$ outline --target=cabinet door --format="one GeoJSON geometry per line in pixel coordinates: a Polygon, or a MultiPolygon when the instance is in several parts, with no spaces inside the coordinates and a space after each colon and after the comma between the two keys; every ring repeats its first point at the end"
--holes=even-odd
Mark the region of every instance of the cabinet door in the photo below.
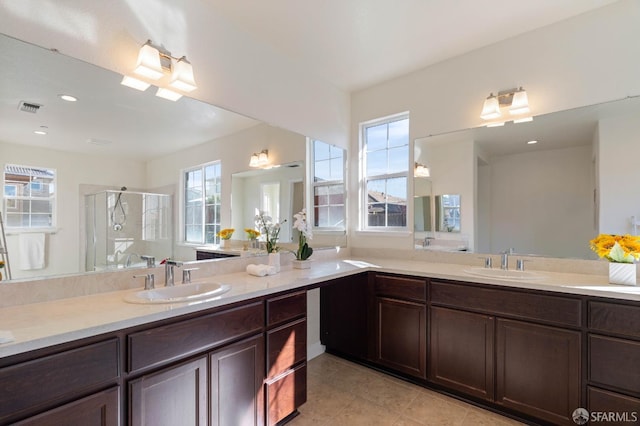
{"type": "Polygon", "coordinates": [[[376,315],[376,362],[403,373],[420,378],[426,378],[426,308],[424,304],[383,297],[375,297],[376,315]]]}
{"type": "Polygon", "coordinates": [[[368,297],[368,281],[367,274],[360,275],[338,279],[333,281],[328,285],[320,289],[321,313],[321,341],[330,350],[362,359],[368,358],[367,353],[368,317],[367,313],[368,297]]]}
{"type": "Polygon", "coordinates": [[[431,307],[430,315],[429,380],[434,382],[470,395],[488,400],[493,400],[494,378],[494,319],[490,316],[439,307],[431,307]]]}
{"type": "Polygon", "coordinates": [[[496,402],[505,406],[556,424],[574,425],[571,415],[576,408],[581,406],[581,334],[578,332],[516,321],[498,319],[496,330],[496,402]]]}
{"type": "Polygon", "coordinates": [[[116,426],[120,425],[120,388],[116,387],[73,402],[15,424],[22,426],[57,426],[61,425],[70,426],[116,426]]]}
{"type": "Polygon", "coordinates": [[[210,355],[211,375],[211,424],[215,426],[238,425],[264,425],[264,403],[263,382],[265,378],[264,337],[260,335],[234,344],[214,352],[210,355]]]}
{"type": "Polygon", "coordinates": [[[145,375],[138,379],[129,382],[130,396],[129,408],[131,425],[135,426],[139,425],[170,426],[179,425],[183,426],[207,424],[207,360],[205,356],[192,361],[164,369],[157,373],[145,375]]]}

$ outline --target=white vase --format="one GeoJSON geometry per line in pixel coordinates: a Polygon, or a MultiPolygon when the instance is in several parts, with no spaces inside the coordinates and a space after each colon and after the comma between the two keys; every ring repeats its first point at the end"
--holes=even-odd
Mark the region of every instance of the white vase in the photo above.
{"type": "Polygon", "coordinates": [[[230,239],[223,239],[222,242],[222,248],[226,249],[230,249],[231,247],[231,243],[230,239]]]}
{"type": "Polygon", "coordinates": [[[309,269],[311,265],[311,261],[307,260],[298,260],[296,259],[292,261],[292,265],[294,269],[309,269]]]}
{"type": "Polygon", "coordinates": [[[636,285],[636,264],[632,263],[620,263],[610,262],[609,265],[609,281],[611,284],[636,285]]]}
{"type": "Polygon", "coordinates": [[[276,272],[280,272],[280,254],[279,252],[275,252],[273,253],[269,253],[268,256],[268,262],[269,266],[271,266],[275,268],[276,272]]]}

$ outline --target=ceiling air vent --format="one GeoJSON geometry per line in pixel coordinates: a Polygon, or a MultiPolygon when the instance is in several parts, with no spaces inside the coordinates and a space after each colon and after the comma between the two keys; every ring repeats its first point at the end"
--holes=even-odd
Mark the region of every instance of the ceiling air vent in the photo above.
{"type": "Polygon", "coordinates": [[[32,113],[37,114],[38,110],[43,106],[38,104],[22,101],[19,104],[18,110],[20,111],[32,113]]]}

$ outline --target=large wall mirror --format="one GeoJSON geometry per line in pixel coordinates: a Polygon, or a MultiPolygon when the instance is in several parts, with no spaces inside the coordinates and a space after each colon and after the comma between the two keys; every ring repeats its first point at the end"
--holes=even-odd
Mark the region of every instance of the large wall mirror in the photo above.
{"type": "MultiPolygon", "coordinates": [[[[158,261],[166,256],[190,261],[195,258],[195,249],[175,244],[183,231],[178,224],[184,213],[179,210],[181,170],[216,160],[222,160],[223,197],[221,209],[222,227],[229,227],[234,220],[230,216],[231,174],[249,169],[249,153],[265,148],[274,153],[274,159],[286,163],[305,158],[306,146],[304,136],[273,127],[247,117],[186,97],[174,102],[156,97],[154,87],[142,93],[119,84],[122,76],[50,50],[0,35],[0,47],[6,62],[0,70],[0,151],[0,169],[3,173],[3,191],[16,182],[5,182],[5,165],[25,166],[32,175],[43,170],[53,170],[55,174],[55,190],[50,194],[54,204],[39,207],[46,215],[44,226],[26,232],[5,227],[8,254],[14,280],[82,273],[97,260],[87,261],[89,253],[105,263],[94,270],[141,266],[145,264],[143,256],[152,254],[158,261]],[[44,234],[44,264],[26,268],[22,259],[29,233],[44,234]],[[104,209],[87,222],[87,196],[91,197],[91,204],[104,209]],[[77,102],[68,102],[59,98],[63,93],[77,97],[77,102]],[[165,198],[149,197],[144,194],[169,195],[170,202],[165,198]],[[212,146],[211,141],[226,141],[212,146]]],[[[16,204],[6,203],[3,198],[0,210],[6,223],[8,209],[15,208],[16,204]]],[[[24,187],[30,190],[36,188],[31,183],[24,187]]],[[[280,187],[280,193],[286,193],[289,189],[280,187]]],[[[298,169],[305,170],[301,161],[298,169]]]]}
{"type": "MultiPolygon", "coordinates": [[[[516,253],[568,258],[596,259],[587,242],[598,233],[632,233],[631,216],[640,216],[640,199],[628,190],[640,177],[636,163],[640,153],[637,137],[640,132],[640,97],[629,98],[535,117],[533,122],[517,124],[509,123],[502,127],[469,129],[415,140],[416,161],[430,169],[431,194],[460,194],[460,236],[468,241],[468,249],[481,253],[496,253],[513,247],[516,253]]],[[[423,249],[423,238],[429,236],[436,239],[460,239],[457,235],[437,231],[428,235],[415,226],[416,249],[423,249]]],[[[423,178],[415,177],[416,193],[424,188],[423,178]]],[[[418,217],[416,224],[424,222],[424,217],[418,217]]]]}

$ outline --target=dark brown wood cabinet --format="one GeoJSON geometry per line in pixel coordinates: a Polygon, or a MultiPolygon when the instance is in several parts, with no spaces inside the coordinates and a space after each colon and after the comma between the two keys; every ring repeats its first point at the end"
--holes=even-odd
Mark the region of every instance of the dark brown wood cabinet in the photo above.
{"type": "Polygon", "coordinates": [[[494,334],[495,324],[494,317],[482,314],[434,306],[430,310],[430,321],[429,369],[429,380],[433,382],[464,393],[476,397],[490,401],[494,401],[494,334]]]}
{"type": "Polygon", "coordinates": [[[208,423],[208,393],[207,382],[208,372],[206,355],[196,359],[174,366],[163,369],[158,372],[145,375],[129,382],[130,407],[128,424],[135,426],[152,425],[156,426],[191,425],[203,425],[208,423]]]}
{"type": "Polygon", "coordinates": [[[306,316],[307,310],[307,300],[306,291],[287,294],[267,299],[266,365],[267,367],[265,383],[266,402],[266,425],[272,425],[297,415],[299,407],[306,402],[307,395],[306,376],[307,326],[306,316]]]}
{"type": "Polygon", "coordinates": [[[426,308],[426,280],[378,274],[375,279],[374,294],[374,311],[373,315],[375,336],[375,355],[373,362],[387,367],[399,372],[422,379],[426,379],[426,362],[427,354],[426,339],[427,333],[426,308]]]}
{"type": "Polygon", "coordinates": [[[326,346],[328,352],[344,355],[358,359],[369,359],[368,351],[369,315],[368,303],[370,295],[368,284],[368,273],[360,274],[337,279],[320,288],[320,333],[321,343],[326,346]]]}
{"type": "Polygon", "coordinates": [[[14,423],[17,426],[58,426],[62,425],[69,426],[117,426],[121,424],[120,419],[120,387],[114,387],[48,411],[20,422],[14,423]]]}
{"type": "Polygon", "coordinates": [[[240,425],[264,425],[264,407],[263,384],[265,375],[264,370],[264,339],[262,335],[258,335],[213,352],[209,355],[210,363],[210,390],[211,426],[222,426],[235,424],[240,425]]]}
{"type": "Polygon", "coordinates": [[[560,425],[573,425],[572,411],[581,406],[581,332],[499,318],[496,322],[496,403],[529,415],[560,425]]]}

